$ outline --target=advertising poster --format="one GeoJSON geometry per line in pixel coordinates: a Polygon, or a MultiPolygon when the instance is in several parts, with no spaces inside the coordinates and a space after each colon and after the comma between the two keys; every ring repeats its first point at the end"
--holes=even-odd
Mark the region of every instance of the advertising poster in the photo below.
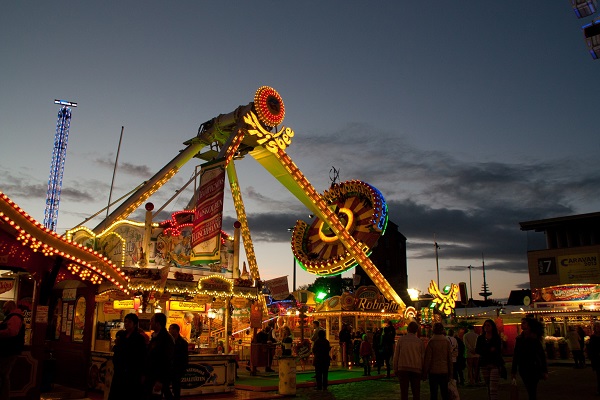
{"type": "Polygon", "coordinates": [[[561,256],[556,257],[560,281],[563,284],[588,283],[595,283],[600,282],[600,267],[598,261],[598,253],[590,253],[588,254],[584,254],[561,256]]]}
{"type": "Polygon", "coordinates": [[[194,265],[212,263],[220,261],[220,255],[223,203],[224,198],[225,168],[224,161],[222,160],[217,162],[204,164],[200,174],[200,188],[197,203],[195,209],[191,243],[193,252],[189,262],[194,265]]]}

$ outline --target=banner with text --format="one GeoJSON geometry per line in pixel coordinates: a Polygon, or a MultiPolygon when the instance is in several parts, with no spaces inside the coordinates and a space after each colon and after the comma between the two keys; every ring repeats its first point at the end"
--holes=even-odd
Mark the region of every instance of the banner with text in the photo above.
{"type": "Polygon", "coordinates": [[[208,264],[220,261],[220,251],[225,177],[225,160],[219,160],[219,161],[203,164],[200,175],[200,188],[198,192],[198,197],[195,209],[192,236],[192,253],[190,259],[190,264],[196,265],[201,264],[208,264]]]}
{"type": "Polygon", "coordinates": [[[265,281],[264,283],[269,289],[272,297],[277,300],[282,300],[289,296],[290,292],[289,291],[288,280],[287,276],[281,277],[265,281]]]}

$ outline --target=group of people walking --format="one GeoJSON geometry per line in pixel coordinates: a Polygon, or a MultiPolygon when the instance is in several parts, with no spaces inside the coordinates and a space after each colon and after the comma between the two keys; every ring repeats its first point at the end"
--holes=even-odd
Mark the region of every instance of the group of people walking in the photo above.
{"type": "MultiPolygon", "coordinates": [[[[483,324],[481,334],[474,333],[472,326],[466,334],[461,333],[455,338],[453,329],[446,332],[442,323],[435,323],[432,330],[433,334],[426,344],[418,335],[419,325],[415,322],[410,322],[407,328],[407,335],[401,336],[396,343],[393,360],[393,369],[400,382],[401,400],[408,400],[409,387],[415,400],[420,398],[420,380],[428,380],[431,400],[437,399],[439,391],[442,400],[450,399],[449,385],[452,379],[460,385],[465,384],[465,378],[462,371],[466,365],[468,382],[473,385],[478,384],[480,374],[486,386],[489,400],[497,400],[500,377],[508,379],[508,374],[502,354],[502,343],[496,324],[488,319],[483,324]]],[[[517,339],[512,366],[512,377],[516,378],[519,373],[527,390],[530,400],[536,400],[538,380],[547,378],[547,364],[541,341],[543,333],[541,325],[536,319],[522,319],[522,333],[517,339]]]]}
{"type": "Polygon", "coordinates": [[[176,324],[171,324],[167,332],[166,326],[167,318],[164,313],[155,313],[150,320],[150,327],[153,331],[150,338],[139,327],[139,318],[134,312],[124,316],[124,330],[119,331],[116,336],[113,359],[114,371],[110,388],[108,399],[113,400],[140,398],[145,399],[162,398],[179,400],[181,392],[181,381],[188,364],[188,343],[180,334],[180,327],[176,324]]]}

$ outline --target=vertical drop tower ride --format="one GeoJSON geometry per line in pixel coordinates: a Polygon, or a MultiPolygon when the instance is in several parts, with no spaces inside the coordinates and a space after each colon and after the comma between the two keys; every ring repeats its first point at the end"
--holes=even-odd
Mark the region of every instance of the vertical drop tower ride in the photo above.
{"type": "Polygon", "coordinates": [[[64,168],[71,117],[71,107],[77,107],[77,103],[63,100],[55,100],[54,103],[61,105],[58,115],[52,158],[49,177],[44,218],[44,227],[55,232],[57,221],[64,168]]]}

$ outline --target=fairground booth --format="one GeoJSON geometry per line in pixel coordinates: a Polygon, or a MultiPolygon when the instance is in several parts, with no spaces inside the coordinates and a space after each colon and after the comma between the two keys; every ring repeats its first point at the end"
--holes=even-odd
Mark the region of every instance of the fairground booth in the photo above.
{"type": "Polygon", "coordinates": [[[48,229],[33,219],[7,196],[0,191],[0,302],[14,300],[23,312],[26,329],[25,350],[19,357],[11,373],[11,399],[39,399],[41,391],[49,389],[52,383],[74,384],[80,387],[85,387],[92,343],[92,333],[94,329],[95,295],[104,288],[110,288],[121,293],[127,294],[127,280],[120,268],[100,253],[72,242],[48,229]]]}

